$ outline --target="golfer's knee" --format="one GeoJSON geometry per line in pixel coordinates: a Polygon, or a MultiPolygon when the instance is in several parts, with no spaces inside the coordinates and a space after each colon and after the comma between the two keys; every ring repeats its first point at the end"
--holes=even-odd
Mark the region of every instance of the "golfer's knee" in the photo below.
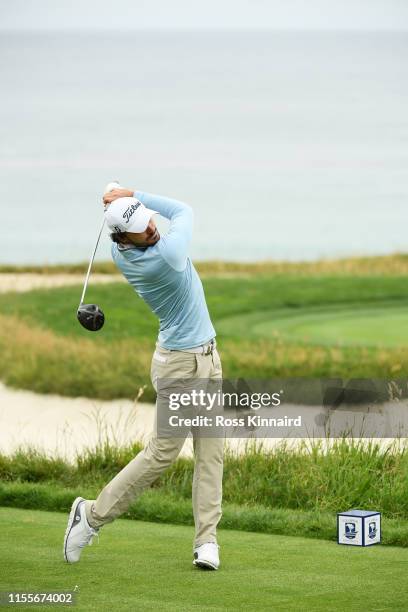
{"type": "Polygon", "coordinates": [[[157,438],[152,438],[149,442],[147,448],[148,452],[157,462],[161,464],[166,465],[170,464],[176,458],[179,453],[180,449],[178,445],[169,443],[169,440],[157,438]]]}

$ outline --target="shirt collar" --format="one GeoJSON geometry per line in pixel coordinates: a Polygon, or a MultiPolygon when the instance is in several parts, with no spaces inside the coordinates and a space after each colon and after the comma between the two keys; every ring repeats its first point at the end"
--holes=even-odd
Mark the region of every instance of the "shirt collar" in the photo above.
{"type": "Polygon", "coordinates": [[[134,245],[129,245],[118,243],[118,250],[123,251],[131,249],[136,249],[141,251],[145,251],[148,247],[138,247],[134,245]]]}

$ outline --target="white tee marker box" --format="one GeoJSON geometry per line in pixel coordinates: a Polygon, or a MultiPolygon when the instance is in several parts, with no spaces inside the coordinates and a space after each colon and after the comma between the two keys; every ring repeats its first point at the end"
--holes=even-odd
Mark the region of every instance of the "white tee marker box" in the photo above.
{"type": "Polygon", "coordinates": [[[345,512],[337,513],[337,540],[338,544],[358,546],[370,546],[381,542],[381,513],[377,512],[354,509],[345,512]]]}

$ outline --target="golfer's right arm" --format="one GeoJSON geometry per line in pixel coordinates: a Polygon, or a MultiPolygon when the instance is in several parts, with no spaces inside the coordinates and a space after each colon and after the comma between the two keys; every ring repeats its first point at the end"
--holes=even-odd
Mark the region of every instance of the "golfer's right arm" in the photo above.
{"type": "Polygon", "coordinates": [[[186,267],[189,248],[192,236],[193,218],[192,208],[188,205],[180,201],[169,198],[140,191],[136,191],[133,196],[141,201],[145,206],[156,211],[164,217],[170,220],[170,227],[168,233],[160,239],[160,247],[162,255],[171,266],[175,269],[181,271],[186,267]]]}

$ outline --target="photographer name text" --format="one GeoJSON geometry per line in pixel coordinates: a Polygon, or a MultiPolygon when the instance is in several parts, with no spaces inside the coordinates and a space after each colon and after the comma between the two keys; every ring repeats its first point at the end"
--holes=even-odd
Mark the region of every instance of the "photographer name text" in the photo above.
{"type": "Polygon", "coordinates": [[[209,416],[199,415],[189,418],[174,414],[169,417],[168,422],[171,427],[242,427],[246,428],[251,427],[272,427],[279,428],[302,427],[302,418],[300,415],[296,417],[290,417],[284,416],[279,418],[265,417],[258,415],[246,415],[238,417],[227,417],[223,415],[209,416]]]}

